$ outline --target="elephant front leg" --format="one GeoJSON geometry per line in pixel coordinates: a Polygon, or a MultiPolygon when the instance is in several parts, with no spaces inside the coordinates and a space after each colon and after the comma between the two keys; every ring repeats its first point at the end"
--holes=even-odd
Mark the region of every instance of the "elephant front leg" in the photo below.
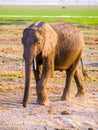
{"type": "Polygon", "coordinates": [[[42,66],[40,65],[41,66],[37,66],[36,70],[35,70],[33,65],[33,70],[35,78],[36,84],[38,83],[41,77],[42,70],[42,66]]]}
{"type": "Polygon", "coordinates": [[[48,103],[48,99],[46,95],[46,90],[45,89],[47,85],[48,84],[44,82],[47,82],[46,79],[41,80],[43,79],[41,79],[37,84],[36,88],[37,96],[37,103],[41,105],[47,105],[48,103]]]}
{"type": "Polygon", "coordinates": [[[47,81],[46,77],[42,76],[41,78],[41,70],[40,72],[41,66],[37,66],[36,71],[34,68],[33,71],[34,69],[34,74],[36,83],[36,87],[37,97],[37,103],[40,104],[45,105],[47,100],[45,89],[47,81]],[[46,82],[46,83],[45,84],[45,82],[46,82]]]}
{"type": "Polygon", "coordinates": [[[46,94],[46,90],[45,89],[47,85],[47,83],[51,73],[51,63],[49,59],[47,58],[46,57],[43,61],[43,68],[42,75],[40,79],[36,85],[37,99],[37,103],[42,105],[46,105],[48,102],[48,100],[46,94]]]}

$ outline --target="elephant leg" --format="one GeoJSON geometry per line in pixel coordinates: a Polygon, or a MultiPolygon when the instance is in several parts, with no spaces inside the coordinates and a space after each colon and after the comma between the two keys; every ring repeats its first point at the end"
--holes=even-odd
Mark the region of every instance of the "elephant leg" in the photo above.
{"type": "Polygon", "coordinates": [[[42,70],[41,72],[42,66],[37,66],[36,70],[34,69],[33,68],[34,72],[34,73],[36,84],[36,88],[37,98],[37,102],[38,104],[42,104],[42,105],[46,104],[46,100],[47,100],[45,92],[45,82],[44,84],[45,80],[46,79],[42,78],[41,74],[42,76],[42,70]]]}
{"type": "Polygon", "coordinates": [[[45,89],[47,85],[47,81],[48,79],[43,77],[43,78],[40,79],[36,86],[37,98],[37,103],[41,105],[45,105],[49,102],[48,101],[46,94],[46,90],[45,89]]]}
{"type": "Polygon", "coordinates": [[[36,84],[37,84],[40,79],[42,72],[42,65],[38,66],[37,66],[36,70],[35,70],[33,65],[33,70],[35,78],[36,84]]]}
{"type": "Polygon", "coordinates": [[[66,71],[66,82],[65,86],[62,97],[62,100],[69,100],[70,98],[70,94],[71,88],[72,78],[73,78],[77,68],[77,66],[79,62],[81,56],[81,52],[80,52],[76,60],[72,66],[68,69],[66,71]]]}
{"type": "Polygon", "coordinates": [[[50,76],[51,72],[50,69],[51,71],[51,63],[49,59],[47,58],[45,58],[43,62],[43,71],[41,77],[36,86],[37,98],[37,100],[38,104],[45,105],[49,102],[48,101],[46,94],[46,89],[45,91],[47,84],[48,80],[50,76]]]}
{"type": "Polygon", "coordinates": [[[70,98],[70,93],[71,89],[72,79],[74,75],[74,71],[73,70],[70,74],[70,69],[66,71],[66,81],[65,86],[62,97],[62,100],[69,100],[70,98]]]}
{"type": "Polygon", "coordinates": [[[37,99],[37,103],[43,105],[45,105],[47,101],[46,93],[45,90],[45,86],[46,86],[45,82],[47,82],[47,81],[46,77],[45,80],[43,76],[41,76],[42,74],[42,66],[38,66],[36,70],[34,70],[34,74],[36,82],[36,87],[37,99]]]}
{"type": "Polygon", "coordinates": [[[80,76],[79,75],[79,71],[77,66],[77,68],[74,76],[75,82],[76,82],[78,91],[76,95],[78,97],[83,97],[85,94],[85,90],[80,76]]]}

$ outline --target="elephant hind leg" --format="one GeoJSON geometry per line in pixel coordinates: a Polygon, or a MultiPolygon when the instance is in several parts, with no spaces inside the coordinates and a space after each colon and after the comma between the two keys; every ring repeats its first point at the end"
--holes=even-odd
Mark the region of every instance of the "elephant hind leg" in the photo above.
{"type": "Polygon", "coordinates": [[[77,85],[78,91],[76,95],[78,97],[83,97],[85,95],[85,91],[80,75],[79,77],[79,72],[78,67],[77,67],[74,77],[75,81],[77,85]]]}
{"type": "Polygon", "coordinates": [[[72,78],[74,77],[77,67],[78,64],[81,56],[81,51],[73,65],[68,69],[66,71],[66,82],[65,86],[62,97],[62,100],[69,100],[70,98],[70,94],[71,88],[72,78]]]}
{"type": "Polygon", "coordinates": [[[71,70],[67,70],[66,73],[66,81],[65,86],[62,97],[61,99],[64,100],[70,100],[70,96],[71,86],[73,74],[68,72],[71,70]]]}
{"type": "Polygon", "coordinates": [[[74,76],[76,69],[77,66],[76,63],[75,64],[71,66],[67,71],[66,69],[66,81],[65,86],[62,97],[62,100],[70,100],[70,94],[71,88],[72,80],[74,76]]]}

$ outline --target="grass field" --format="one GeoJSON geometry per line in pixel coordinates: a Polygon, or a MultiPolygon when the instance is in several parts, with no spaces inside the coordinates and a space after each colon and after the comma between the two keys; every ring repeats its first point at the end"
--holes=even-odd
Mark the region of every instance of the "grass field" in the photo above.
{"type": "Polygon", "coordinates": [[[23,7],[25,8],[21,7],[17,8],[16,6],[15,8],[9,7],[10,8],[5,7],[1,7],[0,10],[0,20],[3,21],[1,20],[7,21],[11,20],[28,21],[52,21],[63,20],[73,23],[77,23],[90,24],[88,25],[92,24],[97,25],[98,23],[98,8],[92,8],[94,7],[90,8],[87,7],[83,8],[63,8],[65,9],[61,8],[29,8],[23,7]],[[92,16],[92,18],[89,18],[89,16],[92,16]],[[76,18],[73,16],[77,16],[76,18]],[[67,17],[70,16],[71,18],[67,17]],[[65,17],[60,17],[63,16],[65,17]],[[50,17],[47,17],[48,16],[50,17]],[[80,17],[81,16],[83,17],[80,17]]]}

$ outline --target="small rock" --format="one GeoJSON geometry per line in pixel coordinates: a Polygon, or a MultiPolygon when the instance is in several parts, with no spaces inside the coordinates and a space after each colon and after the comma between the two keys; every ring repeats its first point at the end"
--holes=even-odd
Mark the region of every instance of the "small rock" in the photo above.
{"type": "Polygon", "coordinates": [[[52,110],[48,110],[48,113],[51,114],[52,112],[52,110]]]}
{"type": "Polygon", "coordinates": [[[71,114],[67,111],[63,111],[62,113],[61,111],[61,115],[69,115],[71,114]]]}

